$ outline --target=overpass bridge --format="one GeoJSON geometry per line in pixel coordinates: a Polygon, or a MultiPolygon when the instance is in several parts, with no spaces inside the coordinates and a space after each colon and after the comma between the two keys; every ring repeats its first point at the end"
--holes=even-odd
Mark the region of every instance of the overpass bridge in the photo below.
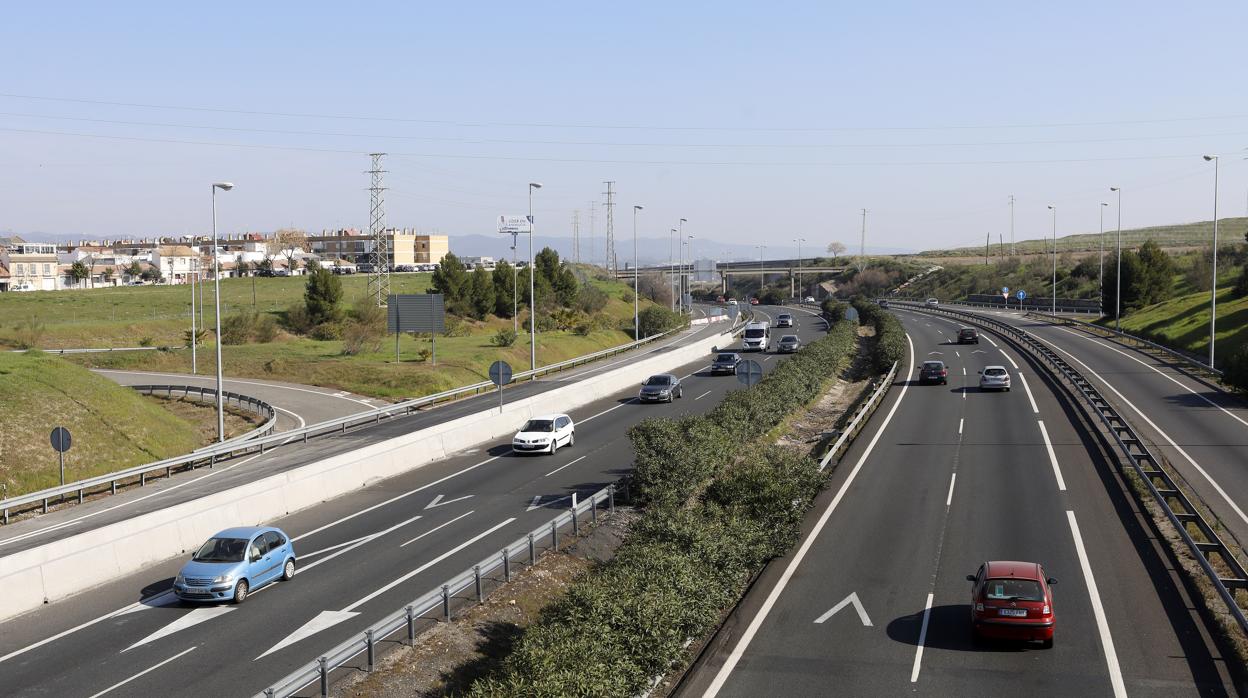
{"type": "Polygon", "coordinates": [[[751,261],[717,262],[709,270],[704,267],[698,268],[691,262],[662,265],[642,266],[636,270],[629,268],[616,269],[615,278],[623,280],[631,280],[635,274],[657,274],[669,276],[678,275],[682,280],[682,286],[687,286],[688,282],[684,280],[691,274],[701,274],[712,273],[718,275],[721,291],[726,293],[728,277],[737,276],[760,275],[765,283],[767,276],[787,276],[790,283],[790,295],[795,297],[801,274],[838,274],[849,270],[848,266],[829,266],[821,263],[819,258],[787,259],[751,261]]]}

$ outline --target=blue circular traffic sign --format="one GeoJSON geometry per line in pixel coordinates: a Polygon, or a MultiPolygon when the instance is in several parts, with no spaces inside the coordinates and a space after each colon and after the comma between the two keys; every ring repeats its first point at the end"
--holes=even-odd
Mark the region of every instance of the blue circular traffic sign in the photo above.
{"type": "Polygon", "coordinates": [[[1019,290],[1016,295],[1016,296],[1020,301],[1024,300],[1027,296],[1026,292],[1023,290],[1019,290]]]}

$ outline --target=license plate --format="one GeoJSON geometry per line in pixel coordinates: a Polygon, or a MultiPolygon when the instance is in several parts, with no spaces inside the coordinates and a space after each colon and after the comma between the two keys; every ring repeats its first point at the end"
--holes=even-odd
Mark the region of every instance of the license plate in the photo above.
{"type": "Polygon", "coordinates": [[[1027,613],[1027,609],[999,609],[1000,616],[1021,617],[1026,617],[1027,613]]]}
{"type": "Polygon", "coordinates": [[[207,594],[211,593],[210,588],[206,587],[199,587],[188,586],[186,589],[186,593],[191,594],[207,594]]]}

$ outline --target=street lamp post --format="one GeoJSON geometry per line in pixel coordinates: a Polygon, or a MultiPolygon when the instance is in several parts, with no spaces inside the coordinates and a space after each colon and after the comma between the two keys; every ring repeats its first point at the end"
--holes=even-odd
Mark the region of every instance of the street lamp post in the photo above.
{"type": "Polygon", "coordinates": [[[645,208],[641,205],[633,205],[633,231],[634,253],[633,268],[634,284],[634,340],[638,341],[641,339],[639,331],[639,288],[638,281],[639,277],[637,245],[637,213],[645,208]]]}
{"type": "Polygon", "coordinates": [[[760,287],[758,296],[760,297],[760,303],[765,282],[764,275],[765,277],[764,268],[764,257],[766,246],[764,245],[759,245],[755,246],[759,249],[760,273],[760,287]]]}
{"type": "Polygon", "coordinates": [[[1218,155],[1205,155],[1204,160],[1213,162],[1215,170],[1214,185],[1213,228],[1212,257],[1211,300],[1209,367],[1214,369],[1215,347],[1217,272],[1218,215],[1218,155]]]}
{"type": "Polygon", "coordinates": [[[801,279],[801,266],[802,262],[801,253],[801,243],[806,241],[802,238],[797,238],[795,241],[797,245],[797,259],[798,263],[797,282],[798,291],[803,290],[801,279]]]}
{"type": "Polygon", "coordinates": [[[1116,192],[1118,196],[1117,205],[1117,232],[1116,287],[1115,330],[1120,332],[1121,301],[1122,249],[1121,224],[1121,208],[1122,196],[1120,187],[1111,187],[1110,192],[1116,192]]]}
{"type": "Polygon", "coordinates": [[[1052,211],[1053,254],[1052,259],[1052,305],[1051,310],[1052,314],[1056,315],[1056,271],[1057,255],[1056,232],[1056,209],[1055,205],[1048,205],[1048,209],[1052,211]]]}
{"type": "Polygon", "coordinates": [[[542,188],[542,183],[530,182],[528,186],[529,210],[529,221],[530,225],[529,236],[529,257],[528,266],[530,286],[530,326],[531,344],[530,348],[531,362],[531,370],[536,371],[536,321],[537,307],[535,295],[535,286],[534,282],[535,272],[533,250],[533,241],[535,230],[532,201],[533,190],[542,188]]]}
{"type": "Polygon", "coordinates": [[[672,312],[676,312],[676,300],[678,293],[678,283],[675,265],[676,254],[675,250],[677,229],[670,229],[669,242],[669,263],[671,270],[671,277],[672,299],[671,308],[672,312]]]}
{"type": "MultiPolygon", "coordinates": [[[[197,333],[196,310],[196,301],[195,297],[197,268],[195,268],[194,272],[187,275],[190,280],[191,300],[191,319],[192,325],[191,338],[192,360],[192,374],[197,376],[197,333]]],[[[192,260],[192,266],[196,267],[195,260],[192,260]]]]}
{"type": "Polygon", "coordinates": [[[1109,204],[1105,202],[1101,202],[1098,208],[1100,216],[1100,231],[1099,238],[1100,252],[1098,258],[1098,277],[1099,299],[1103,305],[1103,265],[1104,243],[1104,230],[1103,219],[1104,209],[1109,204]]]}
{"type": "MultiPolygon", "coordinates": [[[[686,280],[682,266],[679,276],[677,297],[678,307],[683,313],[683,301],[685,288],[684,288],[686,280]]],[[[678,222],[677,235],[677,240],[680,247],[680,255],[683,262],[683,245],[684,241],[683,228],[683,224],[688,220],[684,218],[680,218],[678,222]]]]}
{"type": "Polygon", "coordinates": [[[218,441],[224,442],[225,438],[223,411],[223,380],[222,357],[220,293],[219,281],[220,277],[219,253],[215,196],[217,189],[228,191],[234,187],[233,183],[225,182],[212,183],[212,226],[214,274],[216,346],[216,396],[218,424],[218,441]]]}
{"type": "Polygon", "coordinates": [[[511,249],[513,257],[512,261],[513,277],[513,333],[518,333],[518,268],[516,262],[516,254],[518,233],[512,232],[513,242],[511,249]]]}
{"type": "Polygon", "coordinates": [[[682,269],[681,281],[682,279],[681,300],[681,312],[684,312],[684,306],[683,304],[685,287],[688,287],[691,291],[692,283],[695,279],[690,278],[695,272],[694,266],[693,241],[695,236],[691,234],[686,236],[684,241],[688,244],[690,254],[689,261],[690,271],[686,274],[682,269]]]}

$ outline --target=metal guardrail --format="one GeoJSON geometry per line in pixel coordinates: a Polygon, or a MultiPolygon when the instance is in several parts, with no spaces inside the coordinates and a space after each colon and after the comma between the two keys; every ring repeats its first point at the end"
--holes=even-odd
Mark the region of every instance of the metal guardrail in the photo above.
{"type": "MultiPolygon", "coordinates": [[[[954,305],[966,307],[985,308],[1000,310],[1028,312],[1034,312],[1035,305],[1024,305],[1020,308],[1016,302],[1012,301],[1008,304],[1004,303],[977,303],[965,301],[940,301],[940,305],[954,305]]],[[[1057,307],[1058,312],[1077,314],[1100,314],[1099,309],[1092,309],[1076,306],[1062,306],[1057,307]]],[[[890,302],[899,301],[904,302],[925,303],[926,298],[908,297],[886,296],[881,298],[890,302]]]]}
{"type": "MultiPolygon", "coordinates": [[[[495,390],[496,386],[489,380],[477,383],[288,431],[235,443],[224,443],[194,452],[93,477],[59,486],[0,500],[0,523],[7,524],[12,513],[41,508],[46,514],[51,500],[73,495],[81,503],[87,495],[107,491],[115,495],[119,485],[136,480],[141,487],[150,474],[163,472],[167,477],[177,470],[211,467],[219,462],[299,442],[304,443],[313,438],[345,433],[350,429],[378,424],[383,420],[404,416],[430,405],[495,390]]],[[[531,380],[634,349],[687,329],[680,327],[663,333],[571,359],[514,374],[513,383],[531,380]]],[[[736,333],[740,328],[734,328],[730,332],[736,333]]]]}
{"type": "MultiPolygon", "coordinates": [[[[149,347],[125,347],[103,348],[78,348],[56,349],[38,349],[38,351],[49,354],[63,355],[68,354],[93,353],[123,352],[136,351],[148,351],[178,349],[182,347],[147,346],[149,347]]],[[[16,353],[25,353],[31,351],[30,349],[17,349],[9,351],[16,353]]]]}
{"type": "MultiPolygon", "coordinates": [[[[272,433],[276,425],[277,411],[271,404],[254,397],[225,390],[222,394],[224,404],[228,406],[232,399],[235,406],[255,413],[265,418],[265,422],[257,428],[246,433],[223,442],[229,444],[256,438],[272,433]]],[[[166,398],[173,398],[176,393],[180,393],[184,399],[191,399],[191,393],[198,395],[198,400],[202,401],[215,400],[217,392],[214,387],[178,385],[129,385],[134,390],[151,395],[164,392],[166,398]]]]}
{"type": "Polygon", "coordinates": [[[819,463],[819,471],[824,470],[833,458],[838,457],[841,452],[863,427],[868,419],[878,406],[883,396],[891,386],[896,377],[900,362],[895,360],[890,370],[878,386],[876,386],[869,399],[861,405],[849,423],[819,463]]]}
{"type": "Polygon", "coordinates": [[[615,511],[615,485],[609,485],[506,546],[501,550],[399,609],[277,681],[258,694],[255,698],[286,698],[315,683],[319,683],[319,696],[329,696],[329,674],[361,654],[366,654],[366,668],[370,673],[375,665],[377,644],[405,630],[407,642],[412,645],[416,638],[416,621],[433,611],[447,622],[452,619],[451,603],[454,596],[472,588],[477,603],[481,603],[487,594],[482,587],[485,576],[502,568],[504,584],[510,581],[513,561],[527,557],[530,566],[537,562],[542,539],[549,541],[549,551],[558,549],[559,530],[571,525],[573,537],[579,534],[580,519],[585,513],[589,514],[591,523],[597,523],[599,507],[605,505],[609,514],[615,511]]]}
{"type": "Polygon", "coordinates": [[[1208,374],[1217,379],[1222,378],[1222,371],[1212,367],[1189,354],[1134,335],[1072,318],[1066,318],[1036,311],[1028,311],[1027,316],[1042,319],[1055,324],[1061,324],[1075,326],[1085,331],[1107,338],[1119,340],[1125,343],[1133,343],[1138,348],[1147,348],[1177,360],[1200,372],[1208,374]]]}
{"type": "Polygon", "coordinates": [[[1028,351],[1043,362],[1054,376],[1064,380],[1068,390],[1081,396],[1113,437],[1129,466],[1147,488],[1155,503],[1161,508],[1243,632],[1248,633],[1248,619],[1234,597],[1233,590],[1248,590],[1248,572],[1173,479],[1137,432],[1091,383],[1047,345],[1025,331],[1000,321],[974,314],[904,302],[901,307],[928,313],[951,316],[965,322],[990,329],[1028,351]],[[1210,557],[1214,553],[1231,572],[1232,577],[1223,577],[1214,567],[1210,557]],[[1188,523],[1194,525],[1206,541],[1197,542],[1187,527],[1188,523]]]}

